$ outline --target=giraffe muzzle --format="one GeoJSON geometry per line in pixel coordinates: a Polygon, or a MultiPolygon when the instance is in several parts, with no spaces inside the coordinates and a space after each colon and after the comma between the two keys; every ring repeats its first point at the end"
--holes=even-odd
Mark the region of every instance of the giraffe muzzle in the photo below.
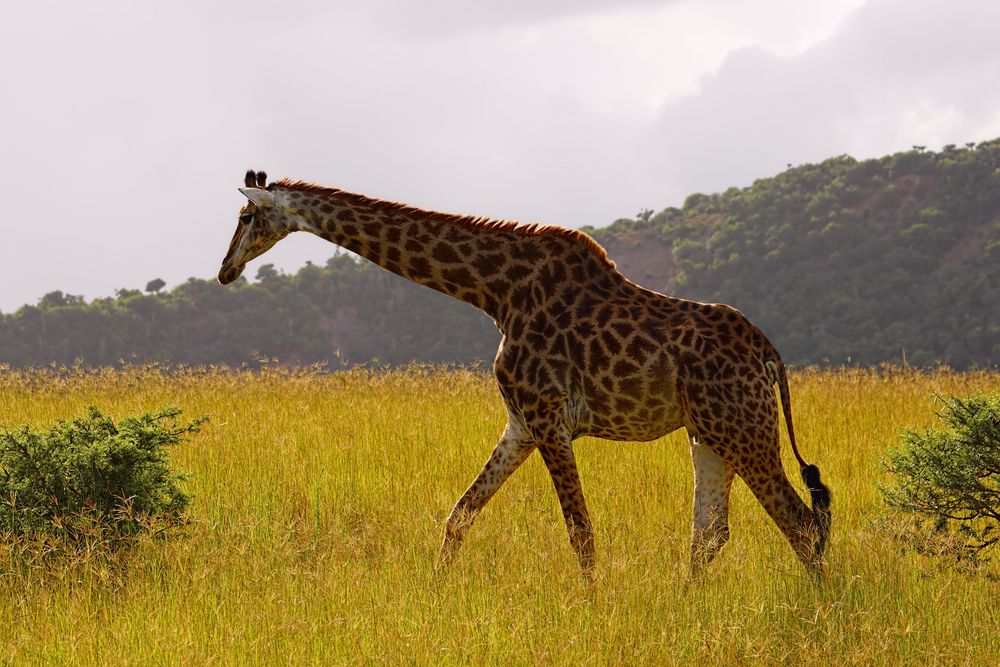
{"type": "Polygon", "coordinates": [[[236,280],[243,272],[245,265],[234,265],[230,266],[223,266],[220,270],[218,277],[219,282],[223,285],[226,285],[236,280]]]}

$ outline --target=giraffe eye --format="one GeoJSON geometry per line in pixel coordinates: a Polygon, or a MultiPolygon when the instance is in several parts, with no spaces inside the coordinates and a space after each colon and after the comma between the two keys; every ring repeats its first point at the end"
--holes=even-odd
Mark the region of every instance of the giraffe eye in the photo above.
{"type": "Polygon", "coordinates": [[[246,213],[239,216],[239,223],[242,225],[247,225],[252,221],[253,217],[253,213],[246,213]]]}

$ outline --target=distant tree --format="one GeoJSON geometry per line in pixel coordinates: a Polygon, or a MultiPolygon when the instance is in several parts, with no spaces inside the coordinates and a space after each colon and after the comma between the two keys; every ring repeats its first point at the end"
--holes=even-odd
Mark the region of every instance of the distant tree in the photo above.
{"type": "Polygon", "coordinates": [[[48,308],[77,305],[84,303],[84,299],[82,296],[64,293],[61,291],[57,290],[48,293],[39,299],[38,305],[44,308],[48,308]]]}
{"type": "Polygon", "coordinates": [[[150,281],[146,284],[145,291],[149,293],[157,293],[167,284],[161,278],[157,278],[150,281]]]}
{"type": "Polygon", "coordinates": [[[709,196],[702,193],[692,193],[685,200],[683,206],[684,211],[687,212],[700,206],[706,203],[710,200],[709,196]]]}
{"type": "Polygon", "coordinates": [[[273,264],[267,263],[269,264],[264,264],[259,267],[256,273],[256,280],[262,283],[274,280],[280,277],[280,273],[275,268],[273,264]]]}
{"type": "Polygon", "coordinates": [[[636,219],[644,223],[648,223],[654,214],[654,210],[647,208],[642,208],[636,215],[636,219]]]}
{"type": "Polygon", "coordinates": [[[45,294],[39,299],[38,304],[40,307],[47,308],[56,307],[65,305],[65,294],[61,291],[57,290],[45,294]]]}

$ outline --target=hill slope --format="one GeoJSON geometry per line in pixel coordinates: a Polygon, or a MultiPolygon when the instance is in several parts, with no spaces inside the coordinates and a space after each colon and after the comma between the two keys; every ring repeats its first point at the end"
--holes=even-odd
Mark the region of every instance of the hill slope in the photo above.
{"type": "MultiPolygon", "coordinates": [[[[741,309],[769,335],[787,360],[795,364],[898,361],[927,365],[939,361],[961,368],[1000,362],[1000,140],[932,153],[920,149],[860,162],[845,156],[794,168],[746,187],[712,195],[692,194],[683,205],[588,231],[601,242],[626,276],[647,287],[686,298],[728,303],[741,309]]],[[[338,254],[323,267],[308,265],[292,276],[263,267],[255,284],[242,281],[225,289],[212,281],[193,279],[164,294],[121,289],[117,297],[89,302],[57,291],[0,319],[0,362],[16,366],[72,363],[76,357],[95,365],[119,361],[240,364],[262,355],[296,363],[381,361],[394,364],[412,360],[459,362],[491,359],[499,337],[491,322],[471,307],[412,284],[367,263],[338,254]]]]}
{"type": "Polygon", "coordinates": [[[915,150],[861,163],[845,156],[791,169],[773,178],[759,180],[750,187],[709,196],[690,195],[681,210],[672,208],[636,221],[623,220],[601,230],[589,230],[620,262],[621,271],[634,280],[676,295],[736,305],[769,334],[785,357],[799,364],[850,360],[864,364],[903,358],[920,365],[941,361],[960,367],[1000,361],[1000,140],[963,148],[947,147],[938,154],[915,150]]]}

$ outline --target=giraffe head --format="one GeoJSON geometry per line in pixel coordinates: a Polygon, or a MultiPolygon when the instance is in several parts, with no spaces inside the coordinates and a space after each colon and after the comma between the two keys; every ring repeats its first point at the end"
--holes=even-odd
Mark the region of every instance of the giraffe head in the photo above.
{"type": "Polygon", "coordinates": [[[267,188],[265,173],[250,170],[246,173],[244,182],[245,187],[239,189],[249,200],[240,211],[238,225],[218,275],[219,283],[226,284],[231,283],[241,275],[247,262],[263,254],[291,231],[284,219],[283,211],[276,204],[274,192],[267,188]]]}

